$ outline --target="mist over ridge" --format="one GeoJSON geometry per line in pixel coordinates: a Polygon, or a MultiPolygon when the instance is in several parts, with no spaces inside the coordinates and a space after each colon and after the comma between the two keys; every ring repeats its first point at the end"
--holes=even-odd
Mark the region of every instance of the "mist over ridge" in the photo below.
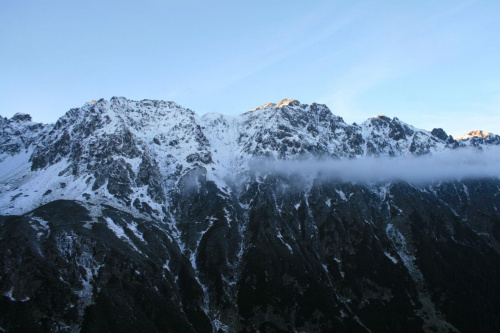
{"type": "Polygon", "coordinates": [[[256,159],[250,163],[250,169],[257,175],[271,174],[289,177],[297,177],[297,179],[313,179],[327,182],[329,181],[359,183],[382,183],[394,181],[407,181],[411,183],[423,184],[444,181],[491,178],[500,178],[500,146],[491,146],[480,149],[473,147],[468,147],[445,151],[432,155],[389,157],[385,156],[371,157],[363,157],[348,159],[331,159],[323,158],[319,159],[283,160],[256,159]]]}

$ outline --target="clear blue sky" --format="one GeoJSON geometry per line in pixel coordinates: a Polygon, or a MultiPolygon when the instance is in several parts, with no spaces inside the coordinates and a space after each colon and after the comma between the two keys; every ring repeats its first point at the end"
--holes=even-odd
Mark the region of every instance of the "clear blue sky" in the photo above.
{"type": "Polygon", "coordinates": [[[37,122],[53,122],[71,108],[80,106],[89,100],[122,96],[132,99],[157,99],[172,100],[199,113],[216,112],[235,115],[269,102],[277,102],[284,98],[295,98],[304,103],[323,102],[349,123],[361,122],[377,113],[395,117],[420,128],[442,127],[455,137],[475,128],[500,134],[500,1],[247,1],[174,1],[152,0],[132,1],[0,0],[0,115],[9,117],[18,112],[30,113],[37,122]]]}

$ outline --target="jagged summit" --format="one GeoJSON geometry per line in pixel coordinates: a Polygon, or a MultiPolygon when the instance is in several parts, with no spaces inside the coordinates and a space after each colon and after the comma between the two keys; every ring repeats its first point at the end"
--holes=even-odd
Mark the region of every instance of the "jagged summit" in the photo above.
{"type": "Polygon", "coordinates": [[[12,115],[11,121],[20,122],[31,122],[32,120],[32,119],[31,115],[24,113],[16,113],[13,117],[12,115]]]}
{"type": "Polygon", "coordinates": [[[278,106],[276,107],[289,106],[298,106],[302,104],[298,101],[294,99],[284,99],[276,105],[278,106]]]}
{"type": "MultiPolygon", "coordinates": [[[[119,96],[115,96],[110,99],[109,103],[117,105],[128,105],[133,108],[142,107],[165,107],[165,106],[173,108],[184,108],[178,104],[172,101],[159,100],[153,99],[143,99],[139,101],[129,99],[125,97],[119,96]]],[[[101,99],[97,102],[108,102],[104,99],[101,99]]],[[[185,109],[188,110],[190,109],[185,109]]]]}
{"type": "Polygon", "coordinates": [[[256,108],[249,111],[253,111],[262,109],[270,107],[275,107],[276,105],[277,104],[273,103],[269,102],[271,103],[267,103],[256,108]]]}
{"type": "Polygon", "coordinates": [[[480,147],[484,145],[500,145],[500,136],[492,133],[487,132],[480,130],[475,130],[468,133],[456,139],[463,144],[471,146],[480,147]]]}
{"type": "Polygon", "coordinates": [[[277,103],[267,103],[249,111],[254,111],[266,108],[281,108],[285,106],[306,106],[305,104],[301,104],[298,100],[294,99],[283,99],[283,100],[276,104],[277,103]]]}
{"type": "Polygon", "coordinates": [[[475,130],[468,132],[469,133],[463,135],[458,138],[457,139],[457,140],[474,138],[475,137],[484,139],[492,135],[491,133],[480,130],[475,130]]]}
{"type": "Polygon", "coordinates": [[[447,140],[448,138],[448,136],[446,132],[441,128],[434,128],[431,132],[432,135],[442,140],[447,140]]]}

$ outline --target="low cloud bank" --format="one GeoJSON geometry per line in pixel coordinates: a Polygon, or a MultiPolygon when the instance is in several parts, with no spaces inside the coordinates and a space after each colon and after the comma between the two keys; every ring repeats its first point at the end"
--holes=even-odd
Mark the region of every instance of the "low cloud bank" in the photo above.
{"type": "Polygon", "coordinates": [[[433,155],[428,155],[417,157],[381,157],[377,158],[372,157],[344,160],[324,160],[274,161],[259,160],[252,163],[252,169],[258,173],[271,173],[285,176],[303,178],[317,178],[327,180],[334,180],[357,183],[362,182],[375,183],[401,180],[416,183],[423,183],[440,181],[487,178],[500,178],[500,147],[488,147],[481,149],[467,148],[452,150],[433,155]]]}

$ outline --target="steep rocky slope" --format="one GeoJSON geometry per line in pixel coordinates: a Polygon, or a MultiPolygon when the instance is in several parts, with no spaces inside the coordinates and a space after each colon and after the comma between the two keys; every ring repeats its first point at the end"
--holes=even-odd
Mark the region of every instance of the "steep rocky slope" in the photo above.
{"type": "Polygon", "coordinates": [[[111,98],[72,109],[52,125],[35,124],[27,114],[0,120],[0,269],[0,327],[7,331],[148,331],[201,332],[224,331],[312,332],[323,331],[500,331],[500,284],[500,181],[498,177],[420,182],[397,180],[378,182],[341,181],[337,178],[321,179],[303,171],[273,172],[259,166],[266,160],[353,160],[374,157],[406,158],[453,153],[467,147],[478,149],[500,145],[500,137],[477,132],[456,141],[441,129],[419,130],[395,118],[376,116],[360,124],[347,124],[322,104],[304,105],[293,99],[268,104],[234,118],[214,113],[201,116],[172,102],[111,98]]]}

